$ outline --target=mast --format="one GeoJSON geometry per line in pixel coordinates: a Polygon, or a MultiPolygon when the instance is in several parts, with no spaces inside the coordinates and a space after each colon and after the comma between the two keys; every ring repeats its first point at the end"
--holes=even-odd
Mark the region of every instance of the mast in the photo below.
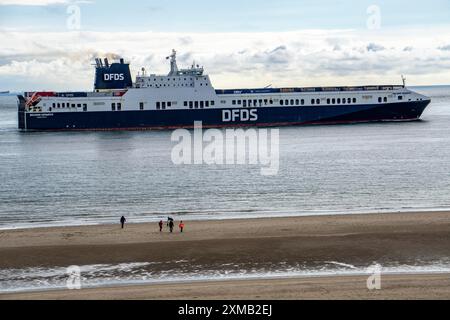
{"type": "Polygon", "coordinates": [[[406,77],[405,79],[404,75],[401,75],[402,80],[403,84],[403,87],[406,88],[406,77]]]}
{"type": "Polygon", "coordinates": [[[174,76],[178,74],[178,68],[176,60],[176,52],[173,48],[172,53],[169,57],[166,58],[169,59],[170,57],[170,68],[171,66],[170,73],[167,75],[170,76],[174,76]]]}

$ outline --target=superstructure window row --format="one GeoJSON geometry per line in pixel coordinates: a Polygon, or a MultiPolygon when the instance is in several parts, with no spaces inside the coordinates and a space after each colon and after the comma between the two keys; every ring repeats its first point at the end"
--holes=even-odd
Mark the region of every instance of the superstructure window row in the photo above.
{"type": "Polygon", "coordinates": [[[67,103],[63,102],[65,103],[52,103],[52,109],[70,108],[76,109],[77,108],[82,108],[83,106],[83,109],[87,108],[87,104],[83,104],[79,103],[78,104],[72,103],[67,103]]]}
{"type": "MultiPolygon", "coordinates": [[[[291,105],[292,106],[305,105],[305,100],[303,99],[299,100],[301,99],[287,99],[283,100],[280,100],[280,105],[283,106],[287,106],[291,105]]],[[[312,104],[314,104],[313,100],[312,99],[312,104]]],[[[320,101],[319,98],[318,101],[320,101]]]]}
{"type": "Polygon", "coordinates": [[[331,105],[340,104],[348,104],[357,103],[357,99],[355,98],[328,98],[327,100],[327,104],[333,104],[331,105]]]}
{"type": "Polygon", "coordinates": [[[250,99],[246,100],[232,100],[232,105],[237,105],[245,107],[260,107],[264,105],[273,105],[274,101],[271,99],[250,99]]]}
{"type": "Polygon", "coordinates": [[[111,106],[111,110],[114,111],[121,111],[122,109],[122,104],[120,103],[112,103],[111,106]]]}
{"type": "Polygon", "coordinates": [[[189,109],[202,109],[215,106],[215,101],[213,100],[209,101],[184,101],[184,107],[189,107],[189,109]]]}
{"type": "Polygon", "coordinates": [[[170,102],[156,102],[156,109],[159,110],[166,110],[166,108],[168,108],[172,107],[172,102],[168,101],[170,102]]]}

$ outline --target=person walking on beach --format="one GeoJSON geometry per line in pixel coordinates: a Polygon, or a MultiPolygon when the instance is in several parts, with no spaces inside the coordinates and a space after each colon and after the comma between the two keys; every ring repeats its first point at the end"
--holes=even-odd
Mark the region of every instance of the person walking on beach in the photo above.
{"type": "Polygon", "coordinates": [[[126,219],[123,215],[120,220],[122,230],[123,228],[124,230],[125,221],[126,223],[126,219]]]}
{"type": "Polygon", "coordinates": [[[168,217],[167,222],[167,226],[168,228],[171,221],[173,224],[174,219],[170,217],[168,217]]]}
{"type": "Polygon", "coordinates": [[[159,223],[159,227],[161,233],[162,232],[163,226],[163,222],[162,219],[159,223]]]}
{"type": "Polygon", "coordinates": [[[170,233],[173,233],[174,223],[174,222],[175,221],[171,220],[170,219],[169,224],[170,233]]]}
{"type": "Polygon", "coordinates": [[[185,226],[185,225],[182,220],[179,225],[179,227],[182,234],[185,226]]]}

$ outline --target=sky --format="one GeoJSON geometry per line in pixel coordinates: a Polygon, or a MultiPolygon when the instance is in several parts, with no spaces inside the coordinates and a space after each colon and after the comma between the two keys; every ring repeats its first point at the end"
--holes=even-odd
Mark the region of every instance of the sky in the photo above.
{"type": "Polygon", "coordinates": [[[45,90],[92,90],[94,71],[92,64],[95,57],[123,57],[132,64],[132,72],[135,76],[143,66],[151,73],[167,73],[169,67],[165,58],[173,49],[177,49],[179,67],[191,65],[193,61],[204,66],[216,88],[311,86],[381,84],[401,83],[401,74],[406,75],[408,85],[450,84],[450,0],[407,1],[403,0],[264,0],[190,1],[174,0],[170,1],[42,0],[0,0],[0,91],[45,90]]]}

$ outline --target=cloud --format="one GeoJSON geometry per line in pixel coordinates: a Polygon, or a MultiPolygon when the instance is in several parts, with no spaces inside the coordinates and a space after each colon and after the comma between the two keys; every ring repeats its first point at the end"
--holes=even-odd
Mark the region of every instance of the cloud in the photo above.
{"type": "Polygon", "coordinates": [[[1,5],[5,6],[7,5],[24,6],[44,6],[62,4],[66,4],[70,2],[69,0],[0,0],[0,7],[1,5]]]}
{"type": "Polygon", "coordinates": [[[193,61],[203,66],[217,88],[250,87],[263,87],[269,84],[282,87],[289,86],[355,85],[378,83],[398,83],[401,74],[407,75],[410,84],[425,84],[435,80],[441,83],[450,83],[450,50],[442,49],[442,43],[450,43],[450,30],[434,30],[439,37],[429,37],[429,32],[419,30],[389,31],[376,33],[347,30],[305,30],[301,31],[272,33],[196,33],[126,32],[66,32],[34,33],[15,31],[0,32],[0,86],[3,90],[91,90],[94,70],[92,65],[94,57],[107,57],[112,60],[122,57],[131,62],[133,75],[144,66],[148,73],[167,74],[169,67],[165,58],[173,48],[177,49],[179,68],[189,67],[193,61]],[[413,32],[414,38],[404,36],[413,32]]]}
{"type": "Polygon", "coordinates": [[[448,51],[450,51],[450,45],[445,45],[447,46],[443,46],[439,47],[439,50],[448,51]]]}
{"type": "Polygon", "coordinates": [[[0,6],[42,6],[63,5],[72,4],[77,3],[75,4],[88,3],[92,3],[92,1],[86,0],[0,0],[0,6]]]}
{"type": "Polygon", "coordinates": [[[385,50],[385,48],[381,45],[376,44],[374,43],[370,43],[367,47],[367,51],[369,51],[376,52],[385,50]]]}

